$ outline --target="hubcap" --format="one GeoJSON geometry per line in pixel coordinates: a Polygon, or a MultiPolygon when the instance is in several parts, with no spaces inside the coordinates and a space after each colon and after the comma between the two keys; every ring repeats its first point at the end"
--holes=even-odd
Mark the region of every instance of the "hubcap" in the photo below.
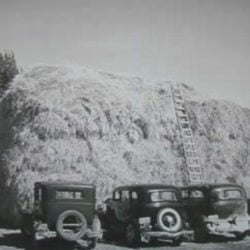
{"type": "Polygon", "coordinates": [[[165,225],[166,226],[171,229],[173,227],[176,225],[176,220],[174,216],[170,214],[166,214],[163,218],[163,222],[165,225]]]}

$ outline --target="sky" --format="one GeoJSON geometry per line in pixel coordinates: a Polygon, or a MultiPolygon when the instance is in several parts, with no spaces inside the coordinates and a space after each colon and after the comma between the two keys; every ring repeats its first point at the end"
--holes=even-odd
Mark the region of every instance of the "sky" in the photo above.
{"type": "Polygon", "coordinates": [[[0,0],[0,51],[7,50],[14,50],[19,65],[26,66],[41,64],[66,65],[64,64],[81,65],[90,68],[155,80],[167,80],[184,83],[193,86],[198,92],[209,97],[232,101],[250,109],[250,0],[244,0],[0,0]]]}

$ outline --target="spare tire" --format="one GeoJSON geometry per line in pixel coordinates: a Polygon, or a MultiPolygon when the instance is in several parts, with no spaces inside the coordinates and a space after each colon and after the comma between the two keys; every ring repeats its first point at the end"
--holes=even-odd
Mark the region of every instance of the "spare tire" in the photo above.
{"type": "Polygon", "coordinates": [[[182,227],[182,222],[180,214],[175,210],[171,208],[165,208],[160,210],[157,216],[157,223],[161,230],[169,232],[175,232],[179,231],[182,227]]]}
{"type": "Polygon", "coordinates": [[[63,239],[69,241],[74,241],[78,240],[83,237],[87,230],[87,223],[86,219],[84,215],[78,211],[74,210],[67,210],[62,213],[59,216],[56,223],[56,230],[58,235],[63,239]]]}

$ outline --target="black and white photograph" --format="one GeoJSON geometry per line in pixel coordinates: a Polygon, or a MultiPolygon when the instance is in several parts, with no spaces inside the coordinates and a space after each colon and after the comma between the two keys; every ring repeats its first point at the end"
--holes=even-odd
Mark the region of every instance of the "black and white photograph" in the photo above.
{"type": "Polygon", "coordinates": [[[250,0],[0,0],[0,250],[236,250],[250,250],[250,0]]]}

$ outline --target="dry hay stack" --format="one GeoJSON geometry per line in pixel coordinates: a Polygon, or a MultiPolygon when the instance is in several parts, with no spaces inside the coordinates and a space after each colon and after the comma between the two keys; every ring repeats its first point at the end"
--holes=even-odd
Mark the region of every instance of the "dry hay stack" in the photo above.
{"type": "MultiPolygon", "coordinates": [[[[123,77],[83,68],[39,66],[28,70],[16,77],[7,93],[0,102],[0,155],[1,159],[0,184],[0,218],[10,224],[17,224],[19,216],[19,210],[32,201],[33,185],[35,181],[56,180],[79,181],[96,184],[99,201],[103,199],[116,185],[132,183],[148,183],[157,182],[173,184],[181,184],[182,180],[183,152],[176,120],[170,86],[169,82],[152,83],[138,78],[123,77]]],[[[249,117],[249,111],[233,104],[198,98],[190,88],[183,86],[185,94],[189,97],[188,106],[196,141],[197,141],[202,163],[208,168],[209,178],[215,181],[244,181],[242,176],[248,174],[250,140],[249,117]]]]}

